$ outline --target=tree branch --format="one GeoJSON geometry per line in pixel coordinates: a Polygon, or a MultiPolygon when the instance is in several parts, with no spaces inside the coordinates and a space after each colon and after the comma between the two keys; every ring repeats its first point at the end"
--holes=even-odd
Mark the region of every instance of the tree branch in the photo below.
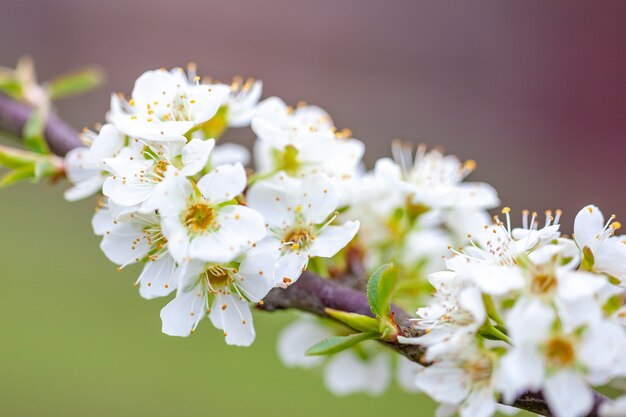
{"type": "MultiPolygon", "coordinates": [[[[367,298],[366,293],[344,287],[330,279],[324,279],[306,270],[297,281],[286,289],[276,288],[272,290],[256,308],[266,311],[273,311],[283,309],[295,309],[308,312],[323,317],[329,317],[325,311],[325,307],[343,311],[356,313],[373,317],[367,298]]],[[[524,393],[512,405],[517,408],[529,411],[548,417],[552,416],[544,398],[541,393],[524,393]]],[[[392,306],[392,311],[394,315],[402,336],[409,337],[419,336],[418,332],[411,324],[409,315],[397,306],[392,306]]],[[[395,342],[382,342],[391,348],[402,354],[412,361],[423,364],[423,349],[415,345],[406,345],[395,342]]],[[[609,399],[593,390],[594,402],[592,410],[585,417],[598,417],[599,406],[609,399]]]]}
{"type": "MultiPolygon", "coordinates": [[[[44,132],[45,138],[52,152],[59,156],[63,156],[70,150],[77,147],[84,146],[76,130],[54,114],[50,114],[47,119],[46,127],[44,132]]],[[[22,137],[22,133],[25,125],[34,109],[26,104],[20,103],[6,96],[0,94],[0,129],[7,131],[18,137],[22,137]]]]}
{"type": "MultiPolygon", "coordinates": [[[[258,308],[265,311],[273,311],[283,309],[295,309],[308,312],[323,317],[328,317],[324,309],[328,308],[372,316],[366,293],[338,284],[339,280],[324,279],[309,272],[304,272],[297,282],[285,289],[275,288],[258,304],[258,308]]],[[[52,152],[59,156],[63,156],[70,150],[77,147],[84,146],[79,137],[78,132],[55,115],[49,115],[45,130],[45,138],[52,152]]],[[[21,137],[23,129],[33,110],[27,105],[15,101],[5,96],[0,95],[0,128],[21,137]]],[[[525,393],[517,399],[513,406],[548,417],[552,415],[541,393],[525,393]]],[[[414,337],[419,335],[417,330],[411,325],[408,314],[396,306],[392,306],[392,311],[401,333],[404,337],[414,337]]],[[[382,342],[414,362],[421,363],[424,351],[420,346],[406,345],[395,342],[382,342]]],[[[594,391],[594,405],[592,411],[585,417],[598,417],[598,410],[601,404],[607,401],[606,397],[594,391]]]]}

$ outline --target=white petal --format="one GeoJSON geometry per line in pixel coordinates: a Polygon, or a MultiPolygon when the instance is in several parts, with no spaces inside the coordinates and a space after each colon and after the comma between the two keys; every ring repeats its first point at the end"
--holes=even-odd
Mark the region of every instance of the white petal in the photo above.
{"type": "Polygon", "coordinates": [[[104,181],[104,176],[100,175],[100,171],[96,175],[86,180],[76,183],[75,186],[69,189],[64,192],[64,198],[68,201],[73,202],[88,197],[101,191],[104,181]]]}
{"type": "Polygon", "coordinates": [[[207,164],[210,155],[215,145],[215,140],[211,139],[207,140],[196,139],[192,139],[188,144],[183,147],[182,152],[182,162],[183,166],[181,173],[186,176],[191,176],[196,174],[202,170],[207,164]]]}
{"type": "Polygon", "coordinates": [[[615,237],[606,238],[596,249],[594,253],[594,270],[608,274],[617,278],[622,282],[626,281],[626,237],[622,236],[613,236],[615,237]]]}
{"type": "Polygon", "coordinates": [[[254,210],[244,206],[230,205],[218,210],[216,221],[220,226],[216,231],[199,236],[191,240],[189,250],[192,257],[210,262],[221,263],[231,261],[264,237],[266,232],[262,216],[254,210]]]}
{"type": "Polygon", "coordinates": [[[606,284],[606,279],[599,275],[581,271],[565,272],[557,271],[558,288],[557,291],[559,296],[566,300],[572,301],[578,299],[592,297],[606,284]]]}
{"type": "Polygon", "coordinates": [[[407,358],[398,354],[397,361],[396,378],[399,385],[406,391],[411,393],[418,391],[415,381],[418,371],[423,367],[416,363],[411,361],[407,358]]]}
{"type": "Polygon", "coordinates": [[[431,365],[420,370],[416,379],[416,386],[422,391],[438,402],[444,402],[453,404],[457,404],[464,400],[469,393],[470,383],[468,378],[464,371],[453,364],[444,362],[440,362],[431,365]]]}
{"type": "Polygon", "coordinates": [[[231,295],[226,295],[218,293],[212,305],[209,317],[215,327],[224,331],[226,343],[230,345],[243,346],[250,346],[256,337],[249,305],[247,301],[238,299],[239,297],[231,295]]]}
{"type": "Polygon", "coordinates": [[[520,298],[506,316],[506,325],[513,340],[517,345],[526,344],[534,344],[546,339],[550,331],[554,318],[554,313],[552,309],[539,300],[533,297],[528,297],[524,298],[520,298]]]}
{"type": "Polygon", "coordinates": [[[593,405],[593,397],[590,389],[580,377],[579,375],[570,370],[563,370],[548,378],[545,384],[543,392],[549,407],[555,417],[577,417],[586,415],[593,405]]]}
{"type": "Polygon", "coordinates": [[[574,224],[574,237],[581,250],[586,246],[593,250],[597,241],[597,235],[604,229],[604,217],[599,208],[593,205],[589,205],[580,210],[576,216],[574,224]]]}
{"type": "Polygon", "coordinates": [[[137,262],[144,258],[150,249],[150,246],[143,237],[143,230],[132,224],[126,223],[120,223],[110,230],[110,233],[105,233],[101,242],[100,247],[109,260],[119,265],[124,265],[137,262]]]}
{"type": "Polygon", "coordinates": [[[358,231],[360,224],[358,221],[349,221],[344,224],[336,226],[326,226],[320,234],[316,235],[315,239],[309,251],[310,256],[316,256],[329,258],[334,256],[352,240],[358,231]]]}
{"type": "Polygon", "coordinates": [[[259,181],[250,188],[247,193],[247,199],[249,206],[257,210],[264,216],[265,220],[270,226],[277,227],[284,227],[293,224],[295,220],[295,204],[294,197],[296,192],[300,192],[296,181],[290,178],[282,177],[282,180],[277,180],[259,181]]]}
{"type": "Polygon", "coordinates": [[[238,280],[238,286],[243,294],[252,302],[256,302],[262,299],[274,286],[274,274],[279,254],[275,253],[254,253],[247,255],[240,265],[236,279],[238,280]]]}
{"type": "Polygon", "coordinates": [[[277,264],[274,277],[275,281],[275,285],[285,288],[295,282],[299,278],[308,262],[308,253],[303,251],[292,251],[290,250],[280,257],[277,264]]]}
{"type": "Polygon", "coordinates": [[[224,143],[224,144],[217,146],[211,154],[211,163],[215,166],[220,166],[222,165],[239,163],[246,167],[250,162],[251,157],[249,150],[245,147],[241,145],[233,143],[224,143]]]}
{"type": "Polygon", "coordinates": [[[164,255],[155,261],[147,261],[138,280],[139,284],[139,293],[144,298],[149,299],[166,296],[177,288],[177,282],[174,278],[176,263],[172,257],[168,255],[164,255]]]}
{"type": "Polygon", "coordinates": [[[483,292],[494,295],[503,295],[513,290],[519,289],[523,287],[525,282],[524,278],[519,268],[515,267],[505,267],[493,265],[481,265],[467,265],[467,270],[470,275],[483,292]]]}
{"type": "Polygon", "coordinates": [[[175,298],[171,301],[161,310],[162,328],[163,333],[173,336],[189,336],[206,313],[207,309],[206,300],[206,293],[199,284],[197,287],[187,292],[178,292],[175,298]]]}
{"type": "Polygon", "coordinates": [[[475,287],[471,287],[465,289],[460,293],[459,300],[461,306],[466,310],[470,312],[474,317],[477,325],[484,323],[486,317],[486,313],[483,302],[482,295],[479,289],[475,287]]]}
{"type": "Polygon", "coordinates": [[[496,412],[496,403],[494,399],[494,395],[491,389],[487,387],[472,392],[460,408],[460,417],[490,417],[496,412]]]}
{"type": "Polygon", "coordinates": [[[280,333],[278,337],[277,348],[279,357],[285,366],[292,367],[298,367],[309,368],[321,363],[326,359],[321,356],[307,356],[305,353],[310,347],[327,338],[333,336],[331,329],[312,319],[307,317],[296,321],[285,327],[280,333]]]}
{"type": "Polygon", "coordinates": [[[91,146],[91,151],[94,158],[99,162],[106,158],[111,158],[123,148],[125,143],[125,135],[120,132],[111,124],[105,124],[101,129],[98,135],[91,146]]]}
{"type": "Polygon", "coordinates": [[[358,357],[352,352],[348,350],[335,355],[329,362],[324,371],[324,381],[329,390],[336,395],[345,395],[357,392],[364,392],[374,395],[378,395],[382,394],[389,384],[391,375],[390,374],[389,356],[386,352],[377,354],[372,358],[365,360],[358,357]]]}
{"type": "Polygon", "coordinates": [[[307,219],[314,224],[319,224],[325,222],[328,217],[337,209],[338,201],[338,196],[336,188],[329,178],[324,175],[318,174],[303,179],[302,186],[303,199],[301,205],[302,213],[305,214],[307,219]]]}
{"type": "Polygon", "coordinates": [[[123,206],[133,206],[143,202],[149,198],[153,188],[149,185],[132,181],[128,181],[118,176],[108,177],[103,184],[103,194],[111,199],[116,204],[123,206]]]}
{"type": "Polygon", "coordinates": [[[201,178],[197,185],[204,197],[212,203],[219,203],[230,200],[242,193],[246,185],[246,174],[242,164],[235,164],[233,165],[222,165],[216,168],[212,171],[201,178]]]}
{"type": "Polygon", "coordinates": [[[543,361],[538,352],[533,347],[515,348],[509,351],[500,361],[500,370],[497,383],[500,390],[506,403],[511,404],[523,393],[527,391],[537,391],[541,386],[545,373],[543,361]]]}
{"type": "Polygon", "coordinates": [[[600,406],[599,415],[602,417],[622,417],[626,415],[626,396],[622,396],[614,401],[610,401],[606,402],[600,406]]]}
{"type": "Polygon", "coordinates": [[[168,217],[161,217],[162,232],[168,241],[168,251],[177,262],[184,262],[189,255],[189,238],[185,227],[178,216],[172,216],[168,217]]]}

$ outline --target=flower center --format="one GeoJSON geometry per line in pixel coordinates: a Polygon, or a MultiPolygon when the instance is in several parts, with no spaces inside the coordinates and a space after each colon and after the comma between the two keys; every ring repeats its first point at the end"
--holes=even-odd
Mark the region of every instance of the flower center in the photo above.
{"type": "Polygon", "coordinates": [[[200,203],[189,206],[184,217],[184,222],[187,228],[194,233],[202,233],[211,227],[215,222],[215,212],[211,207],[203,203],[200,203]]]}
{"type": "Polygon", "coordinates": [[[153,170],[156,175],[160,177],[163,177],[168,167],[168,163],[166,162],[167,161],[161,160],[154,166],[153,170]]]}
{"type": "Polygon", "coordinates": [[[309,242],[309,241],[314,239],[309,230],[303,229],[294,229],[287,234],[284,239],[284,243],[290,244],[292,249],[296,250],[306,246],[309,242]]]}
{"type": "Polygon", "coordinates": [[[550,293],[557,287],[558,283],[556,277],[552,274],[537,274],[532,277],[531,286],[531,293],[538,295],[542,295],[550,293]]]}
{"type": "Polygon", "coordinates": [[[573,363],[575,355],[574,347],[568,339],[558,336],[551,339],[546,346],[545,354],[548,362],[558,367],[564,367],[573,363]]]}
{"type": "Polygon", "coordinates": [[[489,357],[483,356],[473,361],[466,363],[465,367],[469,374],[471,379],[474,384],[487,383],[491,380],[493,369],[493,365],[491,360],[489,357]]]}
{"type": "Polygon", "coordinates": [[[213,289],[213,290],[224,287],[229,283],[230,278],[228,270],[216,265],[209,267],[206,271],[206,276],[209,282],[209,288],[213,289]]]}

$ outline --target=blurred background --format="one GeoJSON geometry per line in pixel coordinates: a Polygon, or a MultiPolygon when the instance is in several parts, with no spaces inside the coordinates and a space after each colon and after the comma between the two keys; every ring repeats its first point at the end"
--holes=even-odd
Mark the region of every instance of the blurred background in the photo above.
{"type": "MultiPolygon", "coordinates": [[[[41,80],[89,63],[99,63],[109,74],[105,86],[96,92],[59,103],[58,112],[77,128],[103,121],[111,91],[130,92],[135,78],[147,69],[185,65],[190,60],[198,63],[200,72],[226,82],[235,74],[263,79],[266,96],[277,95],[293,104],[302,99],[329,110],[339,127],[349,127],[367,146],[367,163],[389,153],[389,141],[394,138],[442,146],[459,157],[478,160],[478,169],[471,178],[491,182],[512,209],[565,209],[564,231],[569,233],[575,212],[589,201],[626,219],[626,1],[479,2],[365,1],[218,1],[110,0],[103,2],[76,0],[3,0],[0,16],[0,65],[12,66],[26,52],[34,58],[41,80]]],[[[205,322],[196,336],[184,340],[161,335],[158,313],[164,301],[142,301],[131,284],[139,270],[117,272],[99,251],[89,223],[94,201],[71,204],[62,201],[62,187],[20,185],[0,192],[0,416],[273,416],[357,416],[408,413],[418,416],[433,416],[432,403],[394,388],[380,400],[361,395],[337,399],[324,390],[319,373],[282,368],[273,350],[277,332],[290,317],[289,313],[256,314],[258,340],[250,349],[226,348],[220,335],[205,322]]],[[[228,138],[241,143],[251,143],[250,133],[236,130],[228,138]]]]}

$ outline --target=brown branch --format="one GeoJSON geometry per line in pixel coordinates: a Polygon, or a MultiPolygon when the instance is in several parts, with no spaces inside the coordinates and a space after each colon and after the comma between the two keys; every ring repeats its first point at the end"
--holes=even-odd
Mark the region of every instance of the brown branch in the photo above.
{"type": "MultiPolygon", "coordinates": [[[[331,279],[324,279],[309,272],[304,272],[297,282],[285,289],[275,288],[256,307],[261,310],[270,311],[285,309],[295,309],[308,312],[323,317],[330,317],[325,313],[325,308],[357,313],[369,316],[373,316],[369,306],[366,293],[342,286],[331,279]]],[[[514,402],[513,406],[548,417],[552,416],[544,398],[541,393],[525,393],[514,402]]],[[[424,350],[418,346],[401,344],[396,342],[383,342],[388,346],[415,362],[422,363],[424,350]]],[[[418,335],[417,331],[411,324],[409,315],[396,306],[391,306],[401,334],[406,337],[413,337],[418,335]]],[[[607,401],[606,397],[594,391],[594,407],[586,417],[598,417],[598,411],[601,404],[607,401]]]]}
{"type": "MultiPolygon", "coordinates": [[[[324,279],[309,272],[304,272],[297,282],[286,289],[274,288],[258,306],[260,310],[271,311],[285,309],[295,309],[308,312],[323,317],[328,317],[324,309],[329,308],[372,316],[365,292],[346,287],[347,281],[340,279],[324,279]]],[[[56,155],[63,156],[70,150],[83,145],[76,130],[54,115],[49,115],[45,130],[45,138],[50,148],[56,155]]],[[[17,102],[5,96],[0,95],[0,128],[21,137],[24,126],[33,110],[31,107],[17,102]]],[[[552,415],[541,393],[525,393],[517,399],[513,406],[548,417],[552,415]]],[[[388,346],[415,362],[421,363],[424,351],[420,346],[406,345],[395,342],[383,342],[388,346]]],[[[392,311],[402,335],[408,337],[418,336],[418,332],[410,323],[408,314],[396,306],[392,306],[392,311]]],[[[608,399],[595,391],[593,410],[585,417],[598,417],[598,408],[608,399]]]]}
{"type": "MultiPolygon", "coordinates": [[[[44,135],[47,142],[52,152],[59,156],[63,156],[70,150],[77,147],[84,146],[76,130],[54,114],[50,114],[47,119],[44,135]]],[[[10,98],[0,94],[0,129],[4,130],[16,136],[21,137],[25,125],[34,109],[26,104],[20,103],[10,98]]]]}

